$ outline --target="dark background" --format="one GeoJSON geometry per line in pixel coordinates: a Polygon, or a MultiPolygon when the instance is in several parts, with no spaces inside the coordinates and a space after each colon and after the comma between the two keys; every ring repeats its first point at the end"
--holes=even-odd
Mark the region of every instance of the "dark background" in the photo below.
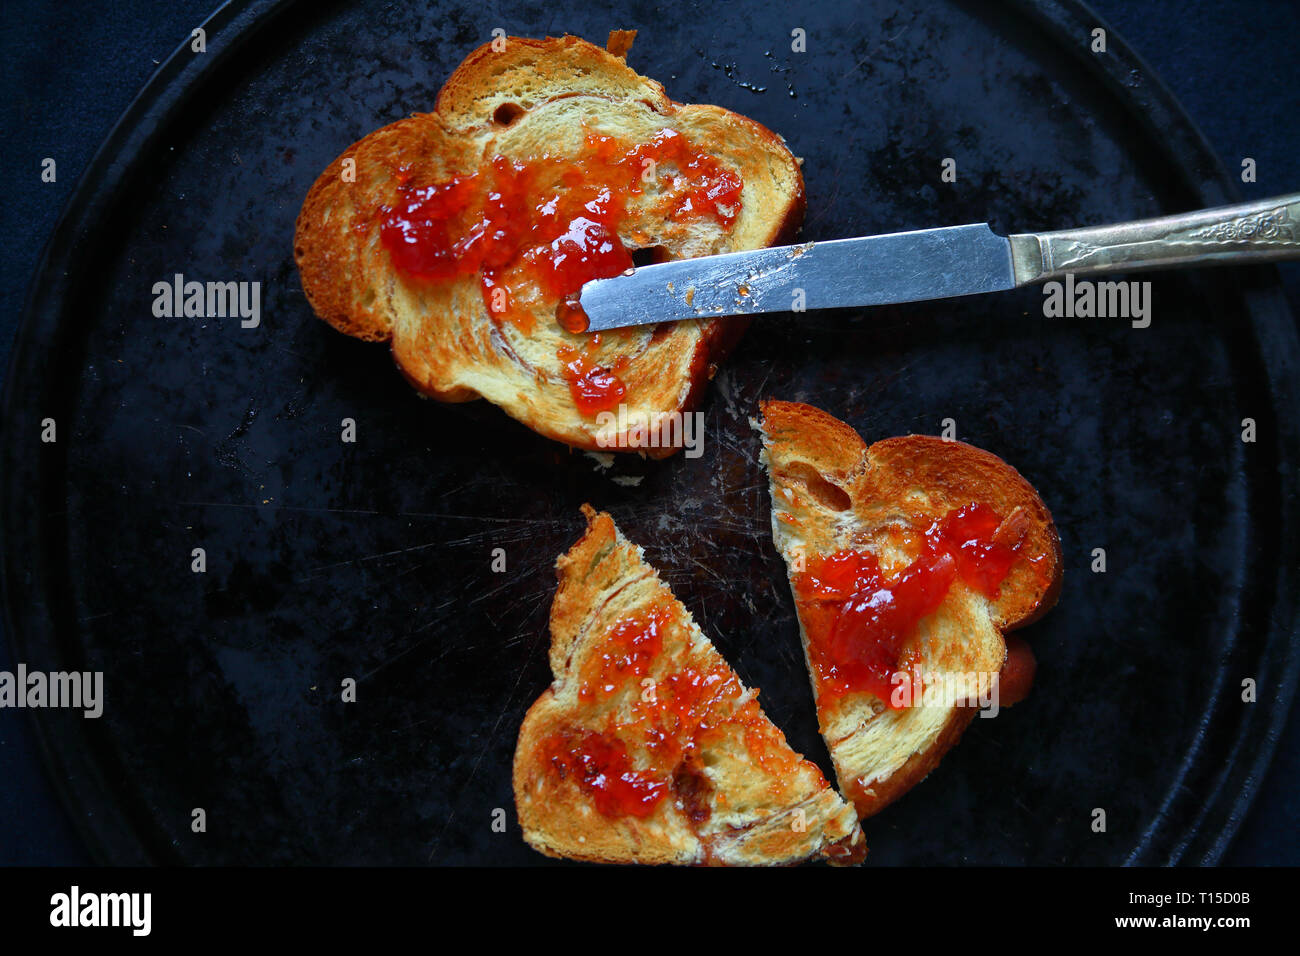
{"type": "MultiPolygon", "coordinates": [[[[210,13],[212,0],[130,0],[126,2],[41,2],[10,0],[0,27],[0,67],[3,71],[5,145],[0,160],[10,190],[2,206],[5,281],[0,284],[0,361],[6,366],[30,276],[61,209],[104,136],[156,68],[210,13]],[[58,183],[40,183],[40,160],[47,155],[58,159],[58,183]]],[[[1244,198],[1257,198],[1300,189],[1295,157],[1300,154],[1300,131],[1292,121],[1300,114],[1300,73],[1294,65],[1300,30],[1296,0],[1222,3],[1190,0],[1097,0],[1092,6],[1111,28],[1126,39],[1175,93],[1230,170],[1239,170],[1242,156],[1258,161],[1258,183],[1241,185],[1244,198]]],[[[0,864],[74,864],[90,862],[41,769],[25,714],[4,709],[0,714],[0,864]]],[[[1300,864],[1300,796],[1300,722],[1292,715],[1269,775],[1225,862],[1229,864],[1300,864]]],[[[1293,311],[1300,315],[1300,263],[1281,269],[1293,311]]],[[[8,644],[0,640],[0,669],[12,669],[8,644]]]]}

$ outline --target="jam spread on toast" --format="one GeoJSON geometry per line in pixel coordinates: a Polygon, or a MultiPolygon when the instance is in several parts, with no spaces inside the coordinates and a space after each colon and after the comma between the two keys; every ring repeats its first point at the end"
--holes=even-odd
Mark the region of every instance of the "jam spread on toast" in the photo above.
{"type": "Polygon", "coordinates": [[[1001,585],[1019,558],[1025,528],[1003,527],[1002,518],[988,506],[972,503],[951,511],[922,530],[920,553],[903,569],[886,574],[874,553],[852,549],[812,558],[794,582],[809,645],[809,655],[818,684],[819,707],[852,692],[869,692],[894,709],[893,691],[914,662],[903,646],[922,620],[939,608],[953,584],[959,581],[991,600],[997,599],[1001,585]]]}
{"type": "Polygon", "coordinates": [[[753,761],[773,776],[776,787],[796,772],[803,760],[784,744],[784,738],[764,716],[754,695],[746,695],[738,677],[717,654],[702,656],[682,644],[686,639],[678,608],[667,601],[617,618],[580,669],[578,699],[598,715],[591,728],[566,727],[547,738],[542,748],[554,773],[575,780],[603,815],[646,817],[669,793],[693,825],[708,819],[712,785],[700,768],[703,753],[711,743],[725,749],[738,742],[753,761]]]}
{"type": "MultiPolygon", "coordinates": [[[[643,195],[651,185],[657,201],[650,214],[660,219],[684,222],[707,217],[730,229],[741,209],[741,175],[670,129],[662,129],[647,142],[634,144],[587,130],[581,157],[542,155],[520,160],[496,156],[486,168],[431,183],[411,183],[409,170],[401,170],[397,203],[382,210],[380,237],[399,273],[419,281],[446,282],[477,274],[488,314],[531,333],[539,297],[554,308],[575,296],[586,281],[615,276],[633,267],[632,256],[619,234],[629,218],[628,197],[643,195]]],[[[626,392],[614,369],[596,366],[585,349],[577,357],[560,355],[575,403],[588,417],[616,406],[626,392]]],[[[575,312],[570,328],[584,328],[575,312]]]]}
{"type": "Polygon", "coordinates": [[[559,326],[566,331],[576,335],[588,331],[590,320],[576,295],[570,294],[556,306],[556,319],[559,326]]]}
{"type": "Polygon", "coordinates": [[[580,349],[562,344],[557,350],[557,358],[562,362],[562,372],[568,383],[575,404],[583,414],[592,417],[601,412],[615,409],[626,394],[626,386],[617,375],[626,365],[626,356],[619,356],[611,367],[601,366],[595,362],[594,355],[600,344],[600,334],[595,334],[580,349]]]}
{"type": "Polygon", "coordinates": [[[628,816],[643,818],[650,815],[668,793],[668,782],[651,771],[633,769],[626,745],[615,736],[573,729],[567,729],[548,738],[544,746],[544,752],[552,767],[563,777],[572,777],[583,791],[589,794],[598,812],[609,818],[628,816]]]}
{"type": "Polygon", "coordinates": [[[664,632],[675,617],[672,605],[657,603],[644,612],[628,615],[618,619],[608,631],[597,652],[585,664],[579,691],[580,700],[587,702],[610,696],[620,690],[627,681],[645,678],[651,666],[662,652],[664,632]]]}

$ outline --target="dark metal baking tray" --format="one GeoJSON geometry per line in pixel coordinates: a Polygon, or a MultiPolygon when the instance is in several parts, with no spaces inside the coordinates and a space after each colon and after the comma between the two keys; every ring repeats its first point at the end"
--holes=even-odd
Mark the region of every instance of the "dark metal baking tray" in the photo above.
{"type": "Polygon", "coordinates": [[[530,433],[487,404],[447,406],[416,399],[381,348],[345,339],[311,317],[291,261],[293,222],[307,187],[336,153],[374,128],[430,106],[443,78],[497,26],[519,36],[640,29],[630,62],[680,101],[724,104],[779,130],[806,164],[809,239],[987,220],[1000,230],[1032,231],[1185,210],[1238,198],[1232,183],[1168,92],[1112,31],[1105,55],[1088,49],[1096,15],[1069,2],[655,3],[615,0],[596,9],[547,4],[255,3],[223,7],[207,25],[207,53],[178,50],[114,129],[71,201],[34,280],[9,379],[4,420],[4,578],[15,657],[34,669],[105,671],[107,703],[102,719],[32,711],[51,775],[97,857],[111,862],[539,864],[514,827],[509,767],[521,714],[548,682],[546,621],[555,559],[581,532],[580,503],[608,509],[657,566],[795,745],[825,766],[782,566],[769,541],[767,494],[748,420],[762,395],[814,402],[850,422],[869,440],[957,423],[958,437],[1005,457],[1038,487],[1060,527],[1068,571],[1059,607],[1028,632],[1040,659],[1038,685],[1028,702],[972,729],[923,785],[866,825],[873,864],[1215,862],[1232,835],[1266,766],[1295,685],[1297,334],[1271,269],[1190,271],[1153,276],[1154,322],[1044,319],[1039,292],[757,322],[715,380],[706,403],[705,455],[657,463],[622,457],[609,469],[530,433]],[[151,285],[180,272],[191,278],[262,282],[263,323],[153,317],[151,285]],[[342,678],[359,680],[358,702],[339,702],[342,678]],[[57,444],[38,441],[43,418],[58,421],[57,444]],[[940,182],[940,162],[957,158],[958,183],[940,182]],[[357,443],[338,441],[343,417],[357,420],[357,443]],[[190,572],[192,548],[206,548],[208,572],[190,572]],[[190,832],[192,808],[207,810],[207,833],[190,832]],[[1257,420],[1258,442],[1239,440],[1244,417],[1257,420]],[[1088,570],[1096,547],[1107,549],[1106,574],[1088,570]],[[1094,807],[1107,809],[1108,832],[1091,832],[1094,807]],[[1245,677],[1258,681],[1259,701],[1240,701],[1245,677]],[[793,28],[807,31],[807,53],[790,51],[793,28]],[[508,553],[504,575],[489,569],[495,547],[508,553]],[[490,827],[499,806],[513,822],[505,834],[490,827]]]}

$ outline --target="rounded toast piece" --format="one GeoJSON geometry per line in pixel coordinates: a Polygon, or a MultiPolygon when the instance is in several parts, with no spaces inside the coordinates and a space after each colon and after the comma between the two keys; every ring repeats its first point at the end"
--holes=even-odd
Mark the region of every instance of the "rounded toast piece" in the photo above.
{"type": "Polygon", "coordinates": [[[584,505],[587,532],[557,563],[558,589],[550,613],[552,684],[529,709],[519,733],[512,773],[517,812],[527,843],[547,855],[592,861],[664,864],[757,865],[791,864],[819,856],[835,863],[859,862],[865,850],[855,811],[831,788],[818,768],[793,751],[759,708],[756,691],[747,690],[636,547],[621,535],[610,516],[584,505]]]}
{"type": "MultiPolygon", "coordinates": [[[[1012,467],[993,454],[956,441],[921,435],[889,438],[868,446],[851,427],[815,406],[769,399],[761,404],[762,459],[770,472],[773,540],[787,563],[793,584],[810,558],[850,550],[871,552],[885,569],[901,569],[918,555],[917,520],[935,521],[974,502],[991,508],[1019,543],[1017,557],[993,600],[959,582],[950,587],[937,610],[922,619],[901,647],[918,670],[936,674],[978,675],[981,698],[997,692],[1008,657],[1004,633],[1037,620],[1058,601],[1062,580],[1062,551],[1052,517],[1033,487],[1012,467]]],[[[946,706],[914,706],[892,709],[870,692],[822,695],[809,650],[809,629],[820,609],[802,599],[795,588],[796,606],[821,726],[842,790],[864,818],[880,811],[926,776],[960,737],[978,710],[968,699],[946,706]]],[[[1005,706],[1026,695],[1034,671],[1032,652],[1020,641],[1007,678],[1005,706]]]]}
{"type": "MultiPolygon", "coordinates": [[[[536,432],[575,447],[596,450],[637,450],[662,458],[680,448],[680,430],[663,429],[653,442],[628,437],[637,424],[695,409],[714,370],[748,325],[745,319],[704,319],[584,336],[562,330],[554,319],[558,300],[525,278],[511,289],[513,313],[527,321],[508,320],[488,310],[477,273],[438,281],[413,279],[396,269],[380,237],[384,212],[397,204],[405,183],[433,184],[485,172],[496,158],[527,163],[541,156],[584,164],[590,134],[639,145],[671,130],[739,176],[743,184],[734,221],[728,225],[707,216],[664,215],[664,203],[685,180],[671,162],[662,163],[644,189],[627,195],[627,214],[616,232],[626,250],[647,250],[658,260],[743,251],[792,240],[802,221],[806,198],[799,164],[777,135],[752,120],[715,106],[679,104],[668,98],[660,84],[631,70],[622,57],[575,37],[538,40],[510,37],[474,50],[448,78],[430,113],[419,113],[376,131],[346,149],[312,185],[297,220],[294,251],[305,295],[316,314],[341,332],[367,341],[388,342],[399,371],[422,394],[450,403],[484,397],[536,432]],[[582,349],[592,365],[618,371],[629,427],[623,432],[579,408],[570,386],[564,350],[582,349]]],[[[631,31],[615,31],[612,47],[625,53],[631,31]]],[[[565,188],[558,179],[533,185],[539,191],[565,188]]]]}

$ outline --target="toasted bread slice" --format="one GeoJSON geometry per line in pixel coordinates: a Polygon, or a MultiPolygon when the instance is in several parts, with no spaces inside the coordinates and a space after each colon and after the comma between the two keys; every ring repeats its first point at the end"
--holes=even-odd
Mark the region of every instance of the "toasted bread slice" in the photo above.
{"type": "Polygon", "coordinates": [[[715,106],[677,104],[658,83],[631,70],[623,59],[632,31],[615,31],[609,43],[619,56],[572,36],[539,40],[513,38],[478,48],[451,74],[432,110],[386,126],[352,145],[321,174],[306,198],[297,222],[295,256],[307,300],[320,317],[347,335],[389,343],[398,368],[422,394],[453,403],[483,397],[540,434],[583,449],[636,450],[661,458],[679,449],[681,429],[662,424],[697,405],[718,361],[744,330],[744,319],[705,319],[586,335],[570,334],[557,324],[557,307],[587,279],[623,272],[637,249],[656,261],[752,249],[791,240],[801,223],[806,199],[799,164],[776,134],[745,117],[715,106]],[[610,421],[618,404],[627,406],[622,425],[610,421]],[[638,440],[634,432],[649,423],[653,432],[638,440]]]}
{"type": "Polygon", "coordinates": [[[550,613],[552,684],[529,709],[519,734],[512,775],[518,816],[527,842],[544,854],[590,861],[730,865],[790,864],[820,856],[837,863],[858,862],[866,852],[853,808],[842,800],[817,767],[794,752],[759,707],[756,691],[748,691],[644,558],[641,549],[624,539],[609,516],[584,505],[587,533],[556,563],[559,586],[550,613]]]}
{"type": "Polygon", "coordinates": [[[851,427],[816,408],[796,402],[762,402],[763,459],[770,473],[773,538],[788,567],[823,733],[842,789],[863,817],[876,813],[920,781],[959,738],[982,703],[1012,704],[1026,693],[1034,671],[1032,652],[1016,637],[1004,642],[1004,632],[1035,621],[1057,601],[1062,579],[1061,549],[1051,515],[1033,488],[1014,469],[994,455],[956,441],[918,435],[892,438],[867,446],[851,427]]]}

